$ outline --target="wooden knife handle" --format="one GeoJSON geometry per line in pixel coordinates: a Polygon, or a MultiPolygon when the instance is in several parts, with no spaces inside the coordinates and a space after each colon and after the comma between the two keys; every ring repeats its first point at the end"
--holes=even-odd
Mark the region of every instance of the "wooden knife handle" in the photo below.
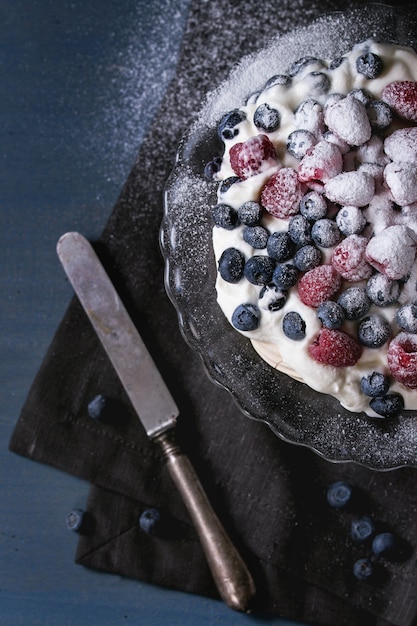
{"type": "Polygon", "coordinates": [[[221,597],[228,606],[234,610],[246,612],[250,610],[251,602],[255,594],[255,587],[252,577],[240,555],[228,536],[211,506],[200,482],[187,456],[181,452],[171,431],[155,437],[154,441],[160,444],[166,460],[169,472],[181,495],[196,529],[215,582],[221,597]]]}

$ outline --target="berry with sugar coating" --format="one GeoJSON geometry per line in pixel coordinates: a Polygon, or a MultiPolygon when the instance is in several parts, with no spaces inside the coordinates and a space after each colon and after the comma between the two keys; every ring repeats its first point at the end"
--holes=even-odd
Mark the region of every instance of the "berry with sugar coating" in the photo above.
{"type": "Polygon", "coordinates": [[[387,355],[387,360],[392,376],[399,382],[412,389],[417,388],[417,338],[415,334],[400,332],[389,344],[387,355]]]}
{"type": "Polygon", "coordinates": [[[261,203],[270,214],[278,218],[288,218],[298,213],[299,203],[305,192],[305,186],[298,179],[296,172],[291,167],[286,167],[280,169],[271,176],[263,188],[261,195],[261,203]]]}
{"type": "Polygon", "coordinates": [[[365,237],[353,234],[347,237],[338,244],[335,248],[332,255],[332,263],[335,268],[341,275],[345,279],[349,281],[357,281],[367,279],[371,276],[373,270],[369,263],[365,259],[364,255],[368,241],[365,237]]]}
{"type": "Polygon", "coordinates": [[[359,359],[362,353],[362,347],[351,337],[342,331],[338,330],[323,328],[313,343],[309,346],[308,351],[311,357],[318,362],[326,365],[330,365],[334,367],[346,367],[355,365],[359,359]]]}
{"type": "Polygon", "coordinates": [[[318,307],[321,303],[331,299],[334,294],[340,289],[341,283],[341,278],[338,272],[331,265],[325,264],[314,268],[303,275],[298,282],[298,293],[300,298],[303,303],[314,308],[318,307]]]}
{"type": "Polygon", "coordinates": [[[389,84],[383,89],[381,99],[385,101],[398,116],[408,121],[417,122],[417,83],[413,81],[409,81],[395,81],[389,84]]]}
{"type": "Polygon", "coordinates": [[[244,180],[258,174],[263,172],[277,164],[276,154],[274,146],[266,135],[261,134],[256,136],[251,137],[242,143],[237,143],[230,148],[230,163],[233,170],[238,177],[244,180]]]}

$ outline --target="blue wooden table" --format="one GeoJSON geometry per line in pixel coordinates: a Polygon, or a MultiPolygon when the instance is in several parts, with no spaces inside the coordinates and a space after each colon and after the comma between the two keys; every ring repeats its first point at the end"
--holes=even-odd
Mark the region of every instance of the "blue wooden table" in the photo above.
{"type": "MultiPolygon", "coordinates": [[[[70,508],[85,506],[89,485],[63,473],[12,454],[6,447],[33,379],[73,293],[56,258],[55,245],[60,235],[68,230],[79,230],[91,239],[99,236],[115,203],[149,125],[173,75],[189,0],[147,0],[3,0],[0,7],[1,55],[1,116],[0,251],[2,296],[1,303],[1,412],[0,589],[0,625],[39,625],[46,626],[92,624],[115,626],[122,624],[171,625],[222,624],[235,625],[260,623],[244,615],[235,613],[219,602],[161,589],[111,575],[103,575],[74,564],[77,537],[66,529],[65,518],[70,508]]],[[[284,626],[287,620],[271,619],[268,623],[284,626]]]]}

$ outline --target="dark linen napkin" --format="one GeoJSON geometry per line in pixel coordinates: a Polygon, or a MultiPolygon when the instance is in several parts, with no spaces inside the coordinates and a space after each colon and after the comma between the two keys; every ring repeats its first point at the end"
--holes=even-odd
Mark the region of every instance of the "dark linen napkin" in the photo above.
{"type": "MultiPolygon", "coordinates": [[[[107,225],[95,247],[182,411],[177,430],[178,442],[191,459],[217,513],[250,567],[258,590],[256,610],[325,626],[410,626],[417,623],[417,523],[417,473],[408,467],[391,472],[375,472],[350,463],[330,464],[309,450],[282,442],[265,425],[249,419],[241,413],[227,392],[209,381],[200,358],[183,340],[175,311],[164,291],[163,264],[158,243],[164,185],[174,162],[177,145],[206,92],[219,83],[242,54],[255,51],[277,34],[307,23],[323,13],[358,5],[339,2],[265,1],[193,0],[176,75],[165,97],[107,225]],[[370,582],[360,582],[351,574],[354,561],[370,554],[369,544],[357,544],[350,538],[350,524],[357,515],[371,515],[380,529],[393,531],[401,541],[402,551],[393,559],[379,559],[376,574],[370,582]],[[336,480],[347,480],[353,487],[355,497],[347,510],[330,508],[326,500],[327,485],[336,480]]],[[[113,370],[78,302],[74,297],[60,325],[31,388],[11,439],[10,450],[92,482],[87,506],[92,526],[80,537],[75,561],[88,567],[208,597],[218,597],[190,519],[164,467],[159,451],[146,437],[113,370]],[[87,405],[98,393],[113,398],[117,423],[101,423],[88,416],[87,405]],[[142,532],[137,523],[142,510],[156,506],[169,521],[166,531],[156,536],[142,532]]]]}

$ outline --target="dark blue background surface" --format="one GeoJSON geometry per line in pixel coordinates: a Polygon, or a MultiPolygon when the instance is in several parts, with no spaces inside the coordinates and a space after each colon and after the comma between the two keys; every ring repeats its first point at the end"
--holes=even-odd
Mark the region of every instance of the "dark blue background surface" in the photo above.
{"type": "MultiPolygon", "coordinates": [[[[72,294],[55,254],[56,241],[66,230],[78,230],[90,238],[98,237],[117,199],[144,136],[173,75],[189,0],[151,2],[142,0],[57,0],[3,0],[0,7],[1,56],[1,179],[0,183],[1,337],[1,379],[0,452],[2,496],[0,503],[0,624],[8,625],[143,624],[149,625],[256,624],[261,622],[233,612],[221,603],[161,589],[82,568],[73,563],[77,539],[65,527],[65,514],[75,506],[85,506],[89,485],[77,479],[10,453],[6,447],[31,383],[72,294]]],[[[266,622],[283,625],[289,623],[276,619],[266,622]]]]}

